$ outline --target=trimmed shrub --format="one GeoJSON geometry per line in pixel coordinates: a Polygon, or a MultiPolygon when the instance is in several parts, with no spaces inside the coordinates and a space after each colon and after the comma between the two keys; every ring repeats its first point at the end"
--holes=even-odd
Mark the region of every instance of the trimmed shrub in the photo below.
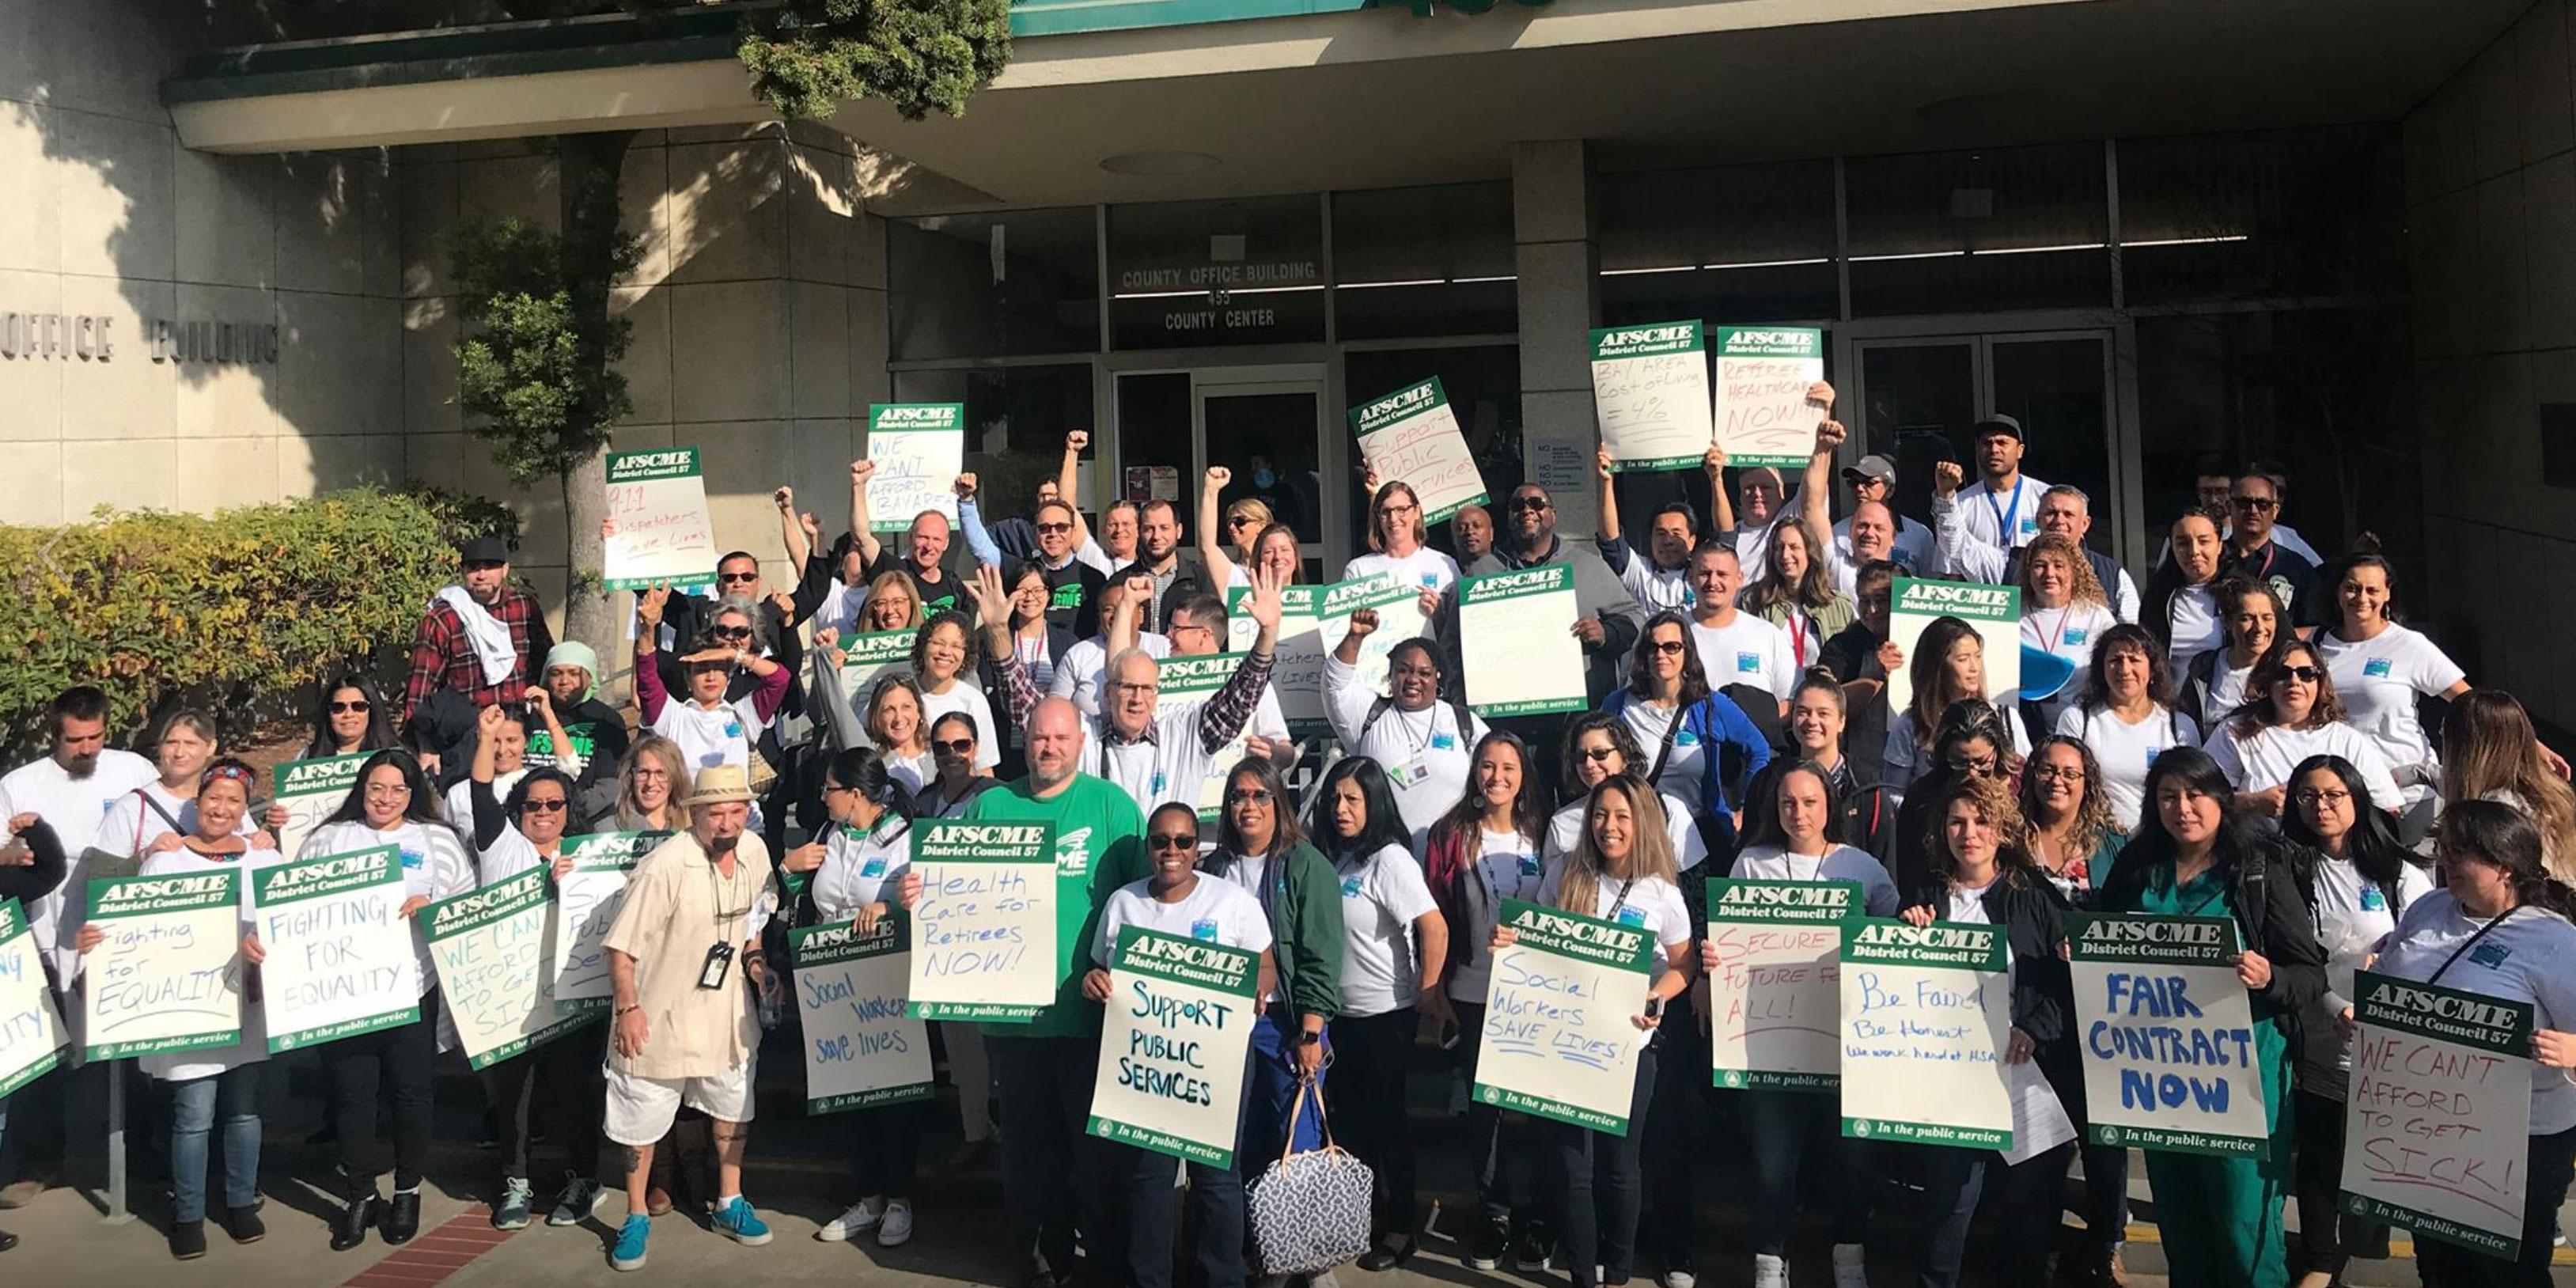
{"type": "Polygon", "coordinates": [[[13,758],[42,747],[42,707],[74,683],[97,684],[111,696],[111,739],[177,698],[200,702],[223,712],[229,736],[260,715],[289,709],[301,689],[348,668],[400,679],[420,614],[431,597],[454,577],[457,544],[470,535],[497,534],[516,544],[517,520],[498,503],[425,489],[362,488],[317,498],[248,506],[207,515],[105,511],[92,523],[48,529],[0,527],[0,566],[11,580],[13,610],[0,616],[0,710],[13,758]]]}

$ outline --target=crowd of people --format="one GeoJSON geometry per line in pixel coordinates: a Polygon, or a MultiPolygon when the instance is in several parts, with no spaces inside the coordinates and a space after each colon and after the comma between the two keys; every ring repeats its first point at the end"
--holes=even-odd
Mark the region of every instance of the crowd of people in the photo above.
{"type": "MultiPolygon", "coordinates": [[[[1431,1069],[1472,1085],[1507,898],[1638,926],[1660,947],[1635,1019],[1647,1031],[1624,1133],[1538,1120],[1478,1101],[1462,1109],[1477,1203],[1456,1238],[1467,1268],[1561,1269],[1578,1288],[1648,1277],[1687,1288],[1713,1254],[1704,1160],[1741,1155],[1748,1240],[1724,1253],[1759,1288],[1786,1288],[1797,1213],[1820,1208],[1830,1257],[1797,1282],[1862,1288],[1874,1260],[1927,1287],[1959,1283],[1980,1207],[1993,1218],[1992,1282],[2124,1283],[2130,1153],[2087,1137],[2029,1157],[1845,1136],[1831,1094],[1710,1088],[1707,891],[1711,878],[1856,882],[1869,916],[2004,927],[2013,964],[2008,1062],[2035,1064],[2077,1125],[2087,1118],[2066,951],[2070,912],[2202,915],[2236,922],[2271,1140],[2253,1157],[2145,1150],[2144,1175],[2176,1285],[2325,1288],[2388,1234],[2337,1210],[2358,970],[2531,1003],[2535,1027],[2525,1224],[2518,1261],[2417,1240],[2427,1284],[2543,1284],[2576,1140],[2576,792],[2513,696],[2485,688],[2400,615],[2395,572],[2368,537],[2326,562],[2285,523],[2278,471],[2209,469],[2148,568],[2127,569],[2089,544],[2090,498],[2023,474],[2024,427],[1997,415],[1969,430],[1971,466],[1939,465],[1921,522],[1900,516],[1888,459],[1834,468],[1845,434],[1819,384],[1814,454],[1797,480],[1706,455],[1712,514],[1675,502],[1627,529],[1605,448],[1591,539],[1559,531],[1555,497],[1534,482],[1450,517],[1439,542],[1406,481],[1368,479],[1367,549],[1342,572],[1410,587],[1425,628],[1364,665],[1383,616],[1363,608],[1310,675],[1322,728],[1291,729],[1281,698],[1282,592],[1304,577],[1298,533],[1221,467],[1207,471],[1189,525],[1173,499],[1074,506],[1079,430],[1025,515],[994,518],[973,474],[890,539],[868,513],[869,460],[851,464],[848,531],[833,541],[784,487],[774,496],[793,585],[769,586],[754,554],[725,555],[710,594],[658,587],[637,595],[627,707],[591,646],[554,641],[498,542],[477,542],[421,623],[398,701],[357,673],[321,687],[305,757],[366,755],[356,782],[301,854],[397,846],[413,908],[566,860],[566,838],[620,829],[670,834],[639,866],[606,946],[615,992],[608,1018],[482,1071],[499,1145],[493,1223],[526,1226],[539,1206],[528,1143],[540,1127],[571,1156],[546,1222],[575,1225],[622,1189],[612,1265],[642,1266],[681,1135],[698,1125],[718,1162],[705,1220],[744,1244],[772,1238],[742,1189],[764,1019],[784,979],[783,928],[881,919],[921,897],[910,832],[923,818],[1051,822],[1057,838],[1058,996],[1029,1024],[935,1023],[967,1141],[1000,1135],[1002,1239],[1025,1284],[1170,1283],[1181,1228],[1196,1275],[1217,1288],[1264,1274],[1246,1235],[1245,1182],[1332,1127],[1375,1176],[1365,1272],[1405,1265],[1425,1234],[1407,1077],[1431,1069]],[[1235,1168],[1187,1164],[1180,1198],[1171,1157],[1086,1135],[1111,944],[1121,926],[1168,927],[1263,957],[1235,1168]],[[1463,576],[1570,564],[1587,710],[1487,719],[1464,702],[1456,605],[1463,576]],[[1894,639],[1891,591],[1906,576],[2019,586],[2021,646],[2072,667],[2053,692],[1996,691],[1984,636],[1956,617],[1894,639]],[[1158,679],[1171,660],[1231,656],[1221,687],[1176,702],[1158,679]],[[846,684],[850,656],[902,631],[908,655],[846,684]],[[2084,1237],[2059,1249],[2070,1194],[2084,1237]]],[[[276,863],[284,815],[200,710],[163,713],[138,753],[109,748],[106,697],[81,686],[52,703],[49,753],[0,779],[0,897],[22,901],[67,1017],[100,932],[84,919],[85,877],[276,863]]],[[[442,1027],[421,932],[420,1020],[323,1048],[343,1201],[333,1247],[414,1237],[442,1027]]],[[[206,1254],[207,1158],[220,1138],[223,1234],[257,1240],[260,1048],[142,1060],[163,1092],[175,1256],[206,1254]]],[[[897,1103],[848,1113],[851,1203],[816,1238],[908,1242],[927,1106],[897,1103]]],[[[51,1074],[0,1103],[2,1207],[60,1167],[70,1089],[96,1065],[51,1074]]]]}

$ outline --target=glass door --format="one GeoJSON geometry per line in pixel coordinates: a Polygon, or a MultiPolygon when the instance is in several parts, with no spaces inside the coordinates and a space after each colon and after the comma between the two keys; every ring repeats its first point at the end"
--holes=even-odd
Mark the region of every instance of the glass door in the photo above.
{"type": "Polygon", "coordinates": [[[1347,453],[1339,437],[1325,431],[1325,375],[1319,366],[1295,366],[1122,373],[1117,380],[1117,494],[1132,499],[1169,498],[1179,505],[1187,542],[1196,543],[1195,509],[1202,478],[1210,467],[1224,466],[1231,474],[1220,503],[1257,498],[1299,535],[1305,580],[1316,582],[1348,556],[1339,537],[1348,503],[1327,481],[1347,470],[1347,453]]]}

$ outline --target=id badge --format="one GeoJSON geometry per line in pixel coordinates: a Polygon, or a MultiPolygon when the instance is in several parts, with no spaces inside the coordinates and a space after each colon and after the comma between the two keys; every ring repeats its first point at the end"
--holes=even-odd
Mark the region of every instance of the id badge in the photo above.
{"type": "Polygon", "coordinates": [[[1422,758],[1417,757],[1405,763],[1392,767],[1389,771],[1389,776],[1398,788],[1410,788],[1422,780],[1427,772],[1422,758]]]}
{"type": "Polygon", "coordinates": [[[697,986],[703,990],[714,990],[723,986],[729,974],[729,968],[736,950],[731,943],[719,943],[711,947],[703,964],[697,986]]]}

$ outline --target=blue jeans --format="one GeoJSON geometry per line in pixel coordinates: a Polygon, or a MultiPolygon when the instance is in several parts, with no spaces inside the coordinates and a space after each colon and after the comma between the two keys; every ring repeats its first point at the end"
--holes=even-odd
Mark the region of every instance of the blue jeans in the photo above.
{"type": "Polygon", "coordinates": [[[171,1102],[171,1163],[175,1220],[182,1222],[203,1220],[205,1213],[208,1137],[219,1118],[222,1125],[226,1206],[233,1208],[249,1207],[256,1203],[262,1127],[257,1108],[260,1061],[237,1066],[218,1075],[169,1083],[171,1102]]]}
{"type": "Polygon", "coordinates": [[[1753,1191],[1750,1202],[1753,1251],[1783,1256],[1799,1209],[1799,1176],[1812,1144],[1821,1146],[1820,1163],[1829,1170],[1826,1189],[1833,1197],[1828,1230],[1834,1244],[1866,1242],[1871,1199],[1876,1182],[1868,1142],[1840,1136],[1838,1095],[1751,1088],[1738,1094],[1741,1120],[1752,1151],[1753,1191]]]}
{"type": "MultiPolygon", "coordinates": [[[[1256,1178],[1285,1152],[1289,1113],[1300,1085],[1293,1047],[1286,1044],[1282,1030],[1267,1012],[1256,1020],[1248,1063],[1251,1088],[1239,1137],[1237,1169],[1245,1178],[1256,1178]]],[[[1310,1101],[1298,1120],[1294,1150],[1305,1151],[1320,1148],[1322,1136],[1322,1094],[1328,1070],[1319,1068],[1313,1083],[1316,1099],[1310,1101]]],[[[1328,1028],[1325,1039],[1328,1058],[1331,1050],[1328,1028]]]]}

